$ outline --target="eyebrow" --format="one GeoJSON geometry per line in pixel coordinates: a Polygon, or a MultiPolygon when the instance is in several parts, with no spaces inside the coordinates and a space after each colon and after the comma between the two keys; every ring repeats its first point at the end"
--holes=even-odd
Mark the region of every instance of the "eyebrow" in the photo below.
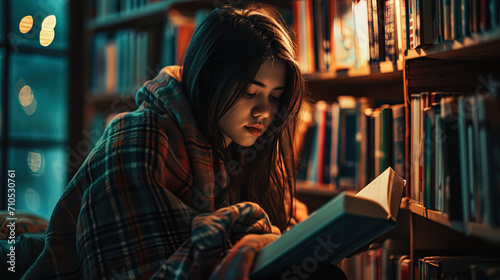
{"type": "MultiPolygon", "coordinates": [[[[254,80],[252,80],[251,83],[252,84],[262,88],[267,88],[267,84],[266,86],[264,83],[254,80]]],[[[282,87],[277,87],[272,90],[284,90],[287,88],[284,86],[280,86],[282,87]]]]}

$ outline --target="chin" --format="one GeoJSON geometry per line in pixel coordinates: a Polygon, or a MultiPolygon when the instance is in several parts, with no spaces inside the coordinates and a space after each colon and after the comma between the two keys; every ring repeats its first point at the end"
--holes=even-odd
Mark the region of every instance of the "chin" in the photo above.
{"type": "Polygon", "coordinates": [[[256,141],[256,139],[242,139],[238,141],[236,141],[232,140],[239,145],[245,147],[249,147],[253,145],[256,141]]]}

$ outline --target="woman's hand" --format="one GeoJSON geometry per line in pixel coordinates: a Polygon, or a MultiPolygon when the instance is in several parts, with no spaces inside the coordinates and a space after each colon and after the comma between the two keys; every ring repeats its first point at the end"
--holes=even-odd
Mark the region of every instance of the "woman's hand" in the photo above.
{"type": "Polygon", "coordinates": [[[308,210],[306,205],[298,200],[294,198],[293,208],[294,206],[293,213],[293,217],[296,221],[300,223],[301,222],[308,218],[308,210]]]}
{"type": "Polygon", "coordinates": [[[250,279],[250,275],[253,266],[254,260],[258,252],[268,244],[278,239],[280,235],[270,233],[268,234],[250,234],[246,235],[233,246],[224,258],[216,272],[210,279],[232,279],[245,280],[250,279]]]}

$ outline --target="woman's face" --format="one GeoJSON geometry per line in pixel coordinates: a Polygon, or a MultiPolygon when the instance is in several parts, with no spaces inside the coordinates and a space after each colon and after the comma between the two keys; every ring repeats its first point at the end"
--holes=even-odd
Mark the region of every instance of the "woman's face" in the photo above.
{"type": "Polygon", "coordinates": [[[286,64],[280,60],[275,61],[266,61],[260,68],[243,97],[227,112],[222,117],[219,121],[220,126],[226,142],[226,147],[233,141],[239,145],[248,147],[254,144],[256,140],[269,126],[279,109],[282,96],[284,94],[286,82],[286,64]]]}

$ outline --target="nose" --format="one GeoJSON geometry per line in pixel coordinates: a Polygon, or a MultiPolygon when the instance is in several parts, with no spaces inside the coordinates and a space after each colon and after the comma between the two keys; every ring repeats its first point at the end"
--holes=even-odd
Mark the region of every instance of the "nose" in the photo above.
{"type": "Polygon", "coordinates": [[[271,110],[271,105],[267,98],[257,98],[256,102],[253,107],[252,109],[252,113],[253,117],[258,118],[267,118],[270,116],[271,110]]]}

